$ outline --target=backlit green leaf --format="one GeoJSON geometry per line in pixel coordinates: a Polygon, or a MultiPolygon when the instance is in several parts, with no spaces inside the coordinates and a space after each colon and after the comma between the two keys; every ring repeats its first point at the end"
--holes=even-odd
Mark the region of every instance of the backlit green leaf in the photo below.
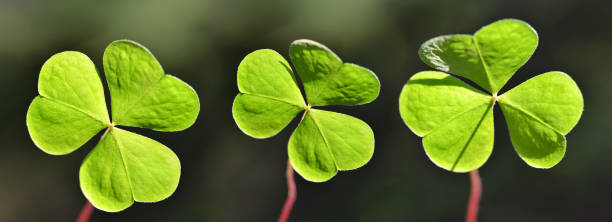
{"type": "Polygon", "coordinates": [[[27,117],[28,130],[33,140],[40,149],[51,154],[68,154],[81,146],[110,123],[105,101],[103,87],[94,65],[86,55],[78,52],[63,52],[55,55],[46,61],[41,70],[38,85],[40,95],[32,103],[28,110],[27,117]]]}
{"type": "Polygon", "coordinates": [[[110,44],[104,52],[104,68],[111,94],[112,112],[113,121],[117,124],[122,125],[147,128],[162,131],[177,131],[185,129],[192,125],[195,121],[199,112],[199,100],[197,95],[191,87],[176,77],[165,74],[161,66],[149,51],[139,44],[128,40],[120,40],[110,44]]]}
{"type": "Polygon", "coordinates": [[[506,103],[500,103],[506,119],[511,137],[512,143],[519,156],[528,164],[533,167],[542,168],[549,168],[557,164],[563,157],[565,153],[566,141],[563,135],[546,124],[542,123],[539,119],[534,118],[533,116],[524,114],[521,110],[506,103]]]}
{"type": "Polygon", "coordinates": [[[479,55],[478,50],[475,44],[473,44],[473,37],[469,35],[456,34],[458,35],[445,35],[433,38],[422,44],[419,50],[419,54],[422,60],[427,64],[432,67],[442,71],[466,77],[485,89],[491,91],[489,80],[482,64],[482,60],[479,55]]]}
{"type": "Polygon", "coordinates": [[[252,137],[259,138],[266,138],[275,135],[279,132],[301,111],[306,107],[291,68],[284,58],[273,50],[264,49],[253,52],[246,56],[240,64],[238,69],[237,80],[238,87],[241,93],[235,98],[232,110],[234,119],[241,130],[252,137]]]}
{"type": "Polygon", "coordinates": [[[423,72],[415,74],[404,87],[400,96],[400,112],[404,121],[413,132],[420,136],[424,136],[423,143],[426,153],[434,163],[443,168],[457,172],[467,172],[478,168],[485,163],[491,153],[493,145],[493,106],[498,101],[507,121],[512,143],[520,157],[531,166],[539,168],[549,168],[557,164],[564,156],[566,147],[565,135],[576,125],[582,113],[583,107],[582,95],[577,85],[567,74],[560,72],[550,72],[535,77],[497,97],[497,93],[518,69],[530,58],[538,44],[538,35],[527,23],[513,19],[504,19],[483,27],[472,36],[466,35],[447,35],[434,38],[424,43],[419,51],[422,60],[433,68],[468,78],[486,90],[490,91],[491,95],[484,94],[449,75],[437,72],[423,72]]]}
{"type": "Polygon", "coordinates": [[[404,86],[400,95],[399,105],[401,117],[410,129],[419,136],[424,136],[439,126],[467,111],[481,105],[491,101],[491,97],[477,90],[458,79],[450,75],[444,73],[433,71],[426,71],[415,74],[404,86]]]}
{"type": "Polygon", "coordinates": [[[330,50],[322,44],[309,40],[295,40],[290,47],[290,53],[291,59],[303,83],[307,99],[309,105],[315,106],[336,105],[356,105],[368,103],[377,98],[380,90],[380,84],[377,77],[372,71],[357,65],[349,63],[344,63],[330,50]]]}
{"type": "Polygon", "coordinates": [[[423,143],[426,153],[434,163],[445,169],[457,172],[466,172],[480,167],[489,157],[493,147],[493,122],[492,113],[493,101],[491,97],[477,90],[458,79],[445,73],[429,71],[415,74],[405,85],[400,95],[400,113],[405,123],[419,136],[424,136],[423,143]]]}
{"type": "Polygon", "coordinates": [[[262,49],[249,54],[243,59],[238,68],[237,79],[238,88],[242,93],[255,95],[266,98],[279,100],[296,106],[305,107],[304,101],[290,66],[287,62],[281,55],[274,51],[269,49],[262,49]]]}
{"type": "Polygon", "coordinates": [[[54,55],[44,64],[39,77],[39,88],[40,96],[36,97],[28,109],[27,118],[28,129],[35,144],[49,154],[67,154],[85,143],[102,130],[107,128],[100,141],[87,157],[81,166],[80,175],[81,189],[90,202],[99,209],[112,212],[120,211],[130,206],[134,201],[143,202],[155,202],[169,197],[177,187],[180,175],[180,163],[176,155],[167,147],[151,139],[116,128],[117,124],[166,131],[182,130],[193,124],[199,112],[199,103],[197,95],[190,86],[173,76],[165,75],[158,62],[143,46],[128,40],[112,42],[105,52],[104,58],[106,75],[110,88],[114,123],[111,123],[106,106],[103,87],[94,65],[85,54],[74,52],[65,52],[54,55]]]}
{"type": "Polygon", "coordinates": [[[258,50],[246,56],[240,64],[237,73],[239,93],[234,100],[232,112],[237,125],[245,134],[257,138],[266,138],[277,134],[299,113],[304,111],[301,121],[289,140],[288,151],[290,162],[294,169],[307,180],[318,182],[330,180],[339,170],[351,170],[365,165],[373,155],[374,137],[371,128],[361,120],[350,116],[333,112],[312,109],[311,106],[338,105],[356,105],[370,102],[377,97],[380,87],[377,77],[370,71],[354,64],[344,63],[332,52],[324,46],[311,40],[297,40],[290,45],[290,55],[304,85],[308,106],[304,101],[290,66],[283,57],[274,51],[268,49],[258,50]]]}
{"type": "Polygon", "coordinates": [[[550,168],[559,162],[564,155],[566,142],[564,137],[577,123],[583,110],[583,101],[581,93],[575,83],[567,74],[560,72],[549,72],[535,77],[510,90],[498,99],[507,121],[513,145],[520,156],[531,166],[541,168],[550,168]]]}
{"type": "Polygon", "coordinates": [[[240,93],[236,97],[233,104],[232,111],[235,122],[244,133],[255,138],[267,138],[275,135],[281,131],[296,115],[304,109],[304,108],[278,100],[270,99],[256,95],[240,93]]]}
{"type": "Polygon", "coordinates": [[[133,201],[146,202],[156,202],[164,199],[171,195],[177,187],[180,175],[180,163],[178,157],[168,148],[152,139],[122,130],[115,127],[110,129],[100,142],[86,158],[81,167],[79,176],[82,191],[92,204],[99,209],[111,212],[121,211],[131,205],[133,201]]]}
{"type": "Polygon", "coordinates": [[[356,118],[343,114],[322,110],[310,109],[290,138],[288,148],[289,158],[296,171],[306,179],[311,181],[318,182],[326,181],[332,178],[338,170],[350,170],[358,168],[362,166],[369,161],[373,154],[374,150],[374,136],[370,127],[364,122],[356,118]]]}
{"type": "Polygon", "coordinates": [[[432,161],[442,168],[456,172],[468,172],[478,168],[486,162],[492,152],[494,137],[493,108],[492,99],[490,102],[479,105],[464,112],[435,129],[423,138],[423,145],[427,154],[432,161]]]}
{"type": "Polygon", "coordinates": [[[27,117],[28,129],[31,137],[34,142],[40,149],[49,154],[60,155],[69,153],[75,150],[87,142],[95,135],[107,126],[103,123],[80,111],[71,107],[44,97],[39,96],[34,99],[28,110],[27,117]]]}
{"type": "Polygon", "coordinates": [[[68,51],[54,55],[43,65],[39,76],[38,89],[41,96],[51,99],[59,103],[76,108],[103,123],[110,123],[105,101],[103,87],[100,78],[92,61],[84,54],[77,52],[68,51]]]}
{"type": "Polygon", "coordinates": [[[472,37],[468,35],[447,35],[434,38],[424,43],[420,48],[419,53],[423,61],[432,67],[444,71],[463,76],[473,81],[485,89],[492,93],[497,93],[517,70],[529,59],[537,47],[538,41],[538,36],[534,29],[526,23],[522,21],[514,19],[503,19],[483,27],[475,33],[472,37]]]}
{"type": "Polygon", "coordinates": [[[500,96],[498,100],[502,106],[505,104],[519,108],[527,114],[531,115],[549,125],[556,130],[563,134],[567,134],[577,123],[583,111],[583,100],[582,95],[576,83],[572,80],[570,76],[562,72],[548,72],[532,78],[512,89],[500,96]]]}

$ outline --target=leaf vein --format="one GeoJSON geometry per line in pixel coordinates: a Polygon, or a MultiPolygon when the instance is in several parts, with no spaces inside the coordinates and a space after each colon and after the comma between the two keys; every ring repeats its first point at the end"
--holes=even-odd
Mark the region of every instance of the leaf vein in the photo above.
{"type": "Polygon", "coordinates": [[[128,170],[127,167],[124,155],[122,151],[122,147],[119,142],[115,136],[113,136],[113,140],[114,140],[119,150],[120,155],[122,160],[122,164],[126,174],[128,178],[128,184],[130,187],[130,192],[132,196],[133,199],[135,199],[134,191],[130,175],[128,170]]]}
{"type": "Polygon", "coordinates": [[[521,108],[521,107],[511,103],[504,99],[503,104],[510,106],[509,107],[518,111],[533,119],[539,123],[551,129],[556,132],[561,134],[562,135],[566,135],[562,133],[559,130],[552,126],[547,123],[539,118],[534,114],[533,114],[528,111],[521,108]]]}
{"type": "Polygon", "coordinates": [[[441,124],[437,126],[432,130],[429,132],[425,133],[422,137],[424,137],[437,130],[441,128],[447,124],[458,118],[464,114],[469,112],[485,104],[490,102],[491,101],[487,101],[483,103],[481,103],[462,112],[448,119],[448,120],[441,124]]]}
{"type": "Polygon", "coordinates": [[[485,75],[487,79],[489,86],[489,90],[491,90],[491,93],[498,93],[496,92],[498,91],[494,92],[492,83],[490,77],[490,72],[489,72],[487,64],[486,64],[481,51],[478,43],[474,35],[472,38],[473,42],[474,40],[474,45],[476,49],[477,53],[482,65],[485,72],[485,75]]]}
{"type": "Polygon", "coordinates": [[[492,104],[492,105],[490,108],[486,109],[484,113],[480,119],[474,130],[471,134],[463,148],[459,155],[453,164],[450,170],[453,171],[454,171],[460,160],[464,154],[468,147],[470,145],[478,130],[483,123],[487,115],[491,110],[492,109],[494,104],[492,104]]]}
{"type": "Polygon", "coordinates": [[[81,109],[73,105],[66,103],[62,101],[51,98],[41,95],[41,97],[49,100],[52,102],[68,107],[74,110],[82,113],[92,118],[93,119],[98,121],[104,124],[109,124],[111,123],[107,123],[103,120],[101,120],[96,117],[92,114],[81,109]]]}
{"type": "Polygon", "coordinates": [[[116,117],[115,121],[117,121],[118,122],[120,118],[124,116],[130,111],[139,103],[140,103],[153,87],[154,86],[158,83],[165,77],[166,77],[166,74],[163,75],[163,76],[156,81],[152,83],[145,86],[144,90],[141,91],[143,92],[136,100],[136,102],[132,103],[132,105],[125,110],[122,114],[117,117],[116,117]]]}
{"type": "Polygon", "coordinates": [[[256,96],[260,97],[277,101],[286,103],[290,105],[296,106],[301,108],[305,108],[303,107],[305,106],[301,105],[291,102],[287,101],[287,100],[276,98],[277,97],[268,96],[260,94],[251,93],[245,92],[240,92],[247,95],[256,96]]]}
{"type": "Polygon", "coordinates": [[[334,164],[337,170],[339,168],[337,162],[336,158],[331,149],[328,142],[321,129],[318,123],[314,117],[315,116],[310,115],[319,133],[323,139],[324,142],[328,151],[334,162],[334,164]]]}

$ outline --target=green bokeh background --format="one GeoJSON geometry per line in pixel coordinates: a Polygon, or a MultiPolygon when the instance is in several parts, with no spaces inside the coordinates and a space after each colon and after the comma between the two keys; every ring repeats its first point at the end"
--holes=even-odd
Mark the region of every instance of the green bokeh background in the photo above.
{"type": "Polygon", "coordinates": [[[296,1],[278,0],[256,1],[83,1],[1,0],[0,5],[0,85],[2,126],[0,131],[0,221],[74,221],[85,201],[78,184],[78,170],[81,162],[97,141],[97,137],[72,154],[61,156],[48,155],[36,148],[26,132],[25,116],[29,103],[37,94],[37,74],[45,60],[55,53],[67,50],[81,51],[89,55],[101,71],[103,50],[112,40],[128,38],[148,46],[167,71],[192,85],[199,94],[202,107],[197,123],[185,132],[165,133],[137,129],[135,131],[155,139],[172,148],[181,160],[183,169],[180,184],[175,194],[168,199],[154,204],[137,204],[120,213],[95,212],[90,221],[275,221],[286,196],[284,172],[287,156],[287,140],[297,124],[296,119],[281,134],[266,140],[252,139],[241,132],[232,120],[231,105],[236,92],[236,71],[241,58],[256,49],[271,48],[288,57],[289,42],[301,38],[309,38],[327,45],[346,61],[368,67],[378,75],[382,85],[381,96],[371,104],[353,107],[333,107],[329,109],[353,115],[369,123],[374,130],[376,141],[374,157],[367,165],[355,171],[342,172],[327,183],[310,183],[297,176],[298,196],[290,221],[462,221],[469,191],[468,175],[448,172],[435,166],[425,155],[419,138],[404,125],[398,111],[398,97],[403,84],[416,72],[429,69],[417,56],[418,46],[427,39],[443,34],[472,33],[482,26],[502,18],[519,18],[531,24],[539,33],[540,45],[528,63],[514,75],[502,92],[540,73],[555,70],[570,73],[584,94],[585,108],[582,119],[567,137],[568,145],[566,156],[557,166],[549,170],[534,169],[526,165],[513,150],[501,110],[495,109],[496,139],[492,156],[480,170],[484,186],[480,217],[481,221],[612,221],[610,188],[612,180],[607,164],[612,160],[612,121],[610,97],[612,93],[612,3],[605,1],[466,0],[462,1],[398,0],[296,1]]]}

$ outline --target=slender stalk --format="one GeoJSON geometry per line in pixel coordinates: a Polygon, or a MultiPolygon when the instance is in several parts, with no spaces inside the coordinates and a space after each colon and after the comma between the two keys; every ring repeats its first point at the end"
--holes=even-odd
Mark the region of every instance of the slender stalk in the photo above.
{"type": "Polygon", "coordinates": [[[81,211],[79,216],[76,221],[79,222],[88,222],[90,217],[92,214],[94,210],[94,208],[92,204],[88,201],[87,201],[83,207],[81,211]]]}
{"type": "Polygon", "coordinates": [[[287,162],[286,177],[287,181],[288,193],[287,198],[285,202],[280,216],[278,220],[278,222],[286,222],[288,219],[295,201],[296,199],[297,194],[295,182],[294,177],[294,171],[291,164],[289,160],[287,162]]]}
{"type": "Polygon", "coordinates": [[[474,170],[470,172],[469,173],[471,184],[471,191],[468,203],[466,215],[466,222],[476,222],[478,213],[480,199],[481,199],[482,190],[482,186],[481,179],[479,175],[478,170],[474,170]]]}

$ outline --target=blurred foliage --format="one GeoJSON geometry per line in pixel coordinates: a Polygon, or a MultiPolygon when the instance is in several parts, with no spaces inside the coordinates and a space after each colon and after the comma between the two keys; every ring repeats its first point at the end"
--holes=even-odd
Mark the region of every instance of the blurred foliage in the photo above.
{"type": "Polygon", "coordinates": [[[373,103],[348,109],[336,106],[331,109],[358,117],[371,125],[377,138],[373,160],[357,171],[343,172],[327,183],[311,183],[297,177],[298,195],[291,221],[459,221],[463,219],[469,188],[468,175],[448,172],[435,166],[425,155],[420,140],[401,122],[397,103],[401,86],[416,72],[429,69],[418,59],[417,50],[421,43],[437,35],[455,33],[468,33],[495,20],[510,17],[525,20],[539,32],[540,46],[527,64],[511,79],[502,92],[537,74],[562,69],[574,78],[582,90],[585,100],[585,111],[578,125],[568,136],[567,154],[560,164],[549,170],[533,169],[520,160],[511,146],[500,110],[495,109],[496,135],[493,155],[481,170],[484,186],[480,217],[482,221],[611,221],[608,190],[612,185],[612,177],[604,164],[611,160],[612,105],[610,101],[612,76],[612,25],[611,2],[593,0],[575,1],[483,0],[447,1],[409,0],[295,1],[281,0],[247,1],[222,0],[155,1],[1,0],[0,7],[0,92],[4,97],[0,113],[4,120],[0,133],[0,221],[73,221],[85,201],[78,185],[78,167],[97,139],[93,140],[71,155],[50,156],[37,149],[31,141],[25,127],[25,113],[35,95],[38,73],[45,60],[55,53],[67,50],[83,51],[99,66],[105,45],[116,39],[131,39],[146,45],[164,65],[166,72],[178,76],[193,86],[199,94],[202,106],[200,117],[193,127],[178,135],[133,129],[139,133],[152,137],[174,149],[183,164],[182,178],[176,193],[168,199],[154,204],[137,204],[118,214],[95,212],[91,221],[276,221],[286,194],[284,173],[289,130],[269,140],[255,140],[241,133],[232,119],[231,105],[236,92],[236,69],[241,59],[249,52],[262,48],[276,49],[287,58],[289,42],[301,38],[313,39],[330,47],[347,62],[355,62],[373,70],[381,80],[381,96],[373,103]]]}

